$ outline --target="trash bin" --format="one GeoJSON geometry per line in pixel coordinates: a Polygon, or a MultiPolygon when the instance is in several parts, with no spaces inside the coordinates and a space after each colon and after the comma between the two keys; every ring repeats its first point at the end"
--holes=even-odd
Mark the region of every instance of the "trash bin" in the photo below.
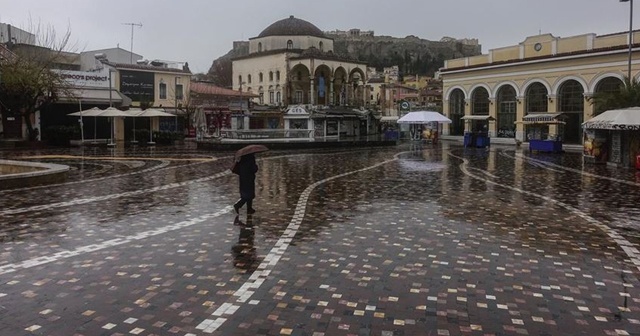
{"type": "Polygon", "coordinates": [[[472,133],[466,132],[465,134],[464,132],[463,145],[465,147],[469,147],[473,146],[472,141],[472,133]]]}

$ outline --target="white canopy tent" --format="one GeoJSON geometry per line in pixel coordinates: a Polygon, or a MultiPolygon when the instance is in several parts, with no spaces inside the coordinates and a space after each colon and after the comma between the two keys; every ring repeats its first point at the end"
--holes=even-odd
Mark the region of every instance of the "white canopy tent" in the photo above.
{"type": "Polygon", "coordinates": [[[399,119],[398,118],[397,123],[414,124],[426,124],[434,122],[441,123],[451,123],[452,121],[448,118],[438,112],[430,111],[414,111],[408,113],[399,119]]]}
{"type": "Polygon", "coordinates": [[[615,130],[640,130],[640,107],[630,107],[630,108],[610,110],[604,112],[587,121],[582,124],[583,128],[588,129],[615,130]]]}
{"type": "MultiPolygon", "coordinates": [[[[421,125],[435,123],[438,125],[438,133],[439,131],[439,125],[445,123],[451,123],[452,121],[448,118],[438,112],[430,111],[412,111],[403,116],[399,119],[397,121],[398,124],[407,124],[411,125],[410,131],[412,140],[418,140],[422,138],[417,125],[421,125]]],[[[435,138],[430,138],[435,144],[435,138]]],[[[434,132],[433,135],[436,136],[437,132],[434,132]]]]}

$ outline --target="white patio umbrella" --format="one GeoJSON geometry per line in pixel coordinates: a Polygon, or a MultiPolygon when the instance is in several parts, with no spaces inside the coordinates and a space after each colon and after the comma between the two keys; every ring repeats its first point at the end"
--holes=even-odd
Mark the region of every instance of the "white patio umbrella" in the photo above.
{"type": "MultiPolygon", "coordinates": [[[[169,113],[164,112],[156,109],[151,108],[142,111],[135,116],[138,117],[148,117],[152,118],[153,117],[174,117],[174,115],[169,113]]],[[[153,144],[152,133],[151,126],[149,128],[150,138],[149,144],[153,144]]]]}
{"type": "Polygon", "coordinates": [[[96,107],[87,110],[83,110],[76,112],[68,114],[68,116],[80,116],[81,120],[81,133],[83,141],[84,141],[84,134],[82,118],[85,117],[94,117],[94,142],[96,139],[96,132],[97,128],[96,121],[96,116],[97,116],[103,112],[102,110],[96,107]]]}
{"type": "Polygon", "coordinates": [[[111,133],[110,141],[109,146],[114,146],[113,139],[114,134],[115,130],[115,117],[130,117],[134,115],[126,111],[122,111],[117,109],[118,108],[110,107],[103,110],[104,111],[97,116],[102,117],[108,117],[112,118],[111,133]]]}
{"type": "Polygon", "coordinates": [[[131,108],[127,110],[128,114],[129,112],[133,118],[133,139],[132,143],[137,143],[136,136],[136,128],[135,121],[136,119],[143,110],[139,108],[131,108]]]}
{"type": "Polygon", "coordinates": [[[196,128],[197,135],[196,136],[200,139],[204,137],[204,131],[206,128],[206,116],[204,112],[204,109],[200,108],[197,108],[194,117],[194,125],[196,128]]]}

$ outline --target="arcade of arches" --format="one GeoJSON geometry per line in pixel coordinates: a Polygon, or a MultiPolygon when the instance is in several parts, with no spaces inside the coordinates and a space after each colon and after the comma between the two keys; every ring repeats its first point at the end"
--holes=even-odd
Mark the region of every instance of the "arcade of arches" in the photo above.
{"type": "Polygon", "coordinates": [[[559,81],[552,86],[544,79],[533,79],[526,81],[522,86],[511,81],[499,82],[492,86],[484,83],[473,85],[468,91],[462,86],[452,86],[445,93],[445,104],[444,109],[452,121],[449,127],[449,135],[463,135],[465,131],[465,123],[461,118],[466,115],[489,115],[496,120],[489,122],[489,132],[491,137],[506,138],[516,138],[520,140],[526,140],[526,126],[520,123],[525,115],[533,113],[563,113],[566,123],[563,127],[550,126],[549,134],[558,136],[566,143],[580,144],[582,140],[582,122],[604,111],[596,106],[592,105],[589,99],[594,93],[617,91],[623,83],[622,76],[616,73],[600,76],[589,85],[585,79],[575,76],[569,76],[559,81]]]}
{"type": "Polygon", "coordinates": [[[297,64],[291,69],[289,81],[290,85],[286,93],[289,103],[294,104],[329,105],[343,106],[347,105],[354,106],[364,106],[366,97],[365,92],[365,75],[361,68],[355,68],[349,72],[343,67],[337,67],[334,71],[325,64],[315,67],[312,76],[311,71],[305,64],[297,64]]]}

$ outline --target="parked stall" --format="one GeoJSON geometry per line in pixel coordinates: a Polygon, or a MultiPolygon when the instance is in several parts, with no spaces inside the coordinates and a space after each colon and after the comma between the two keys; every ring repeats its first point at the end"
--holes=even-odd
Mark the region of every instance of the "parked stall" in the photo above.
{"type": "Polygon", "coordinates": [[[598,163],[608,163],[616,165],[629,166],[636,165],[636,168],[640,168],[640,107],[633,107],[624,109],[610,110],[606,111],[587,121],[582,124],[584,131],[584,151],[583,153],[585,162],[598,163]]]}
{"type": "Polygon", "coordinates": [[[429,111],[413,111],[405,115],[397,121],[400,124],[407,124],[411,125],[411,135],[412,140],[425,140],[434,144],[437,142],[440,126],[443,123],[451,123],[451,120],[445,116],[437,112],[429,111]]]}
{"type": "Polygon", "coordinates": [[[524,115],[522,123],[526,126],[526,138],[529,144],[529,150],[531,151],[550,152],[555,153],[563,151],[562,140],[563,128],[565,123],[563,120],[565,116],[561,113],[533,113],[525,116],[524,115]]]}
{"type": "Polygon", "coordinates": [[[465,121],[465,132],[463,141],[464,147],[468,147],[485,148],[490,146],[489,123],[495,121],[495,118],[488,115],[466,115],[460,119],[465,121]]]}

